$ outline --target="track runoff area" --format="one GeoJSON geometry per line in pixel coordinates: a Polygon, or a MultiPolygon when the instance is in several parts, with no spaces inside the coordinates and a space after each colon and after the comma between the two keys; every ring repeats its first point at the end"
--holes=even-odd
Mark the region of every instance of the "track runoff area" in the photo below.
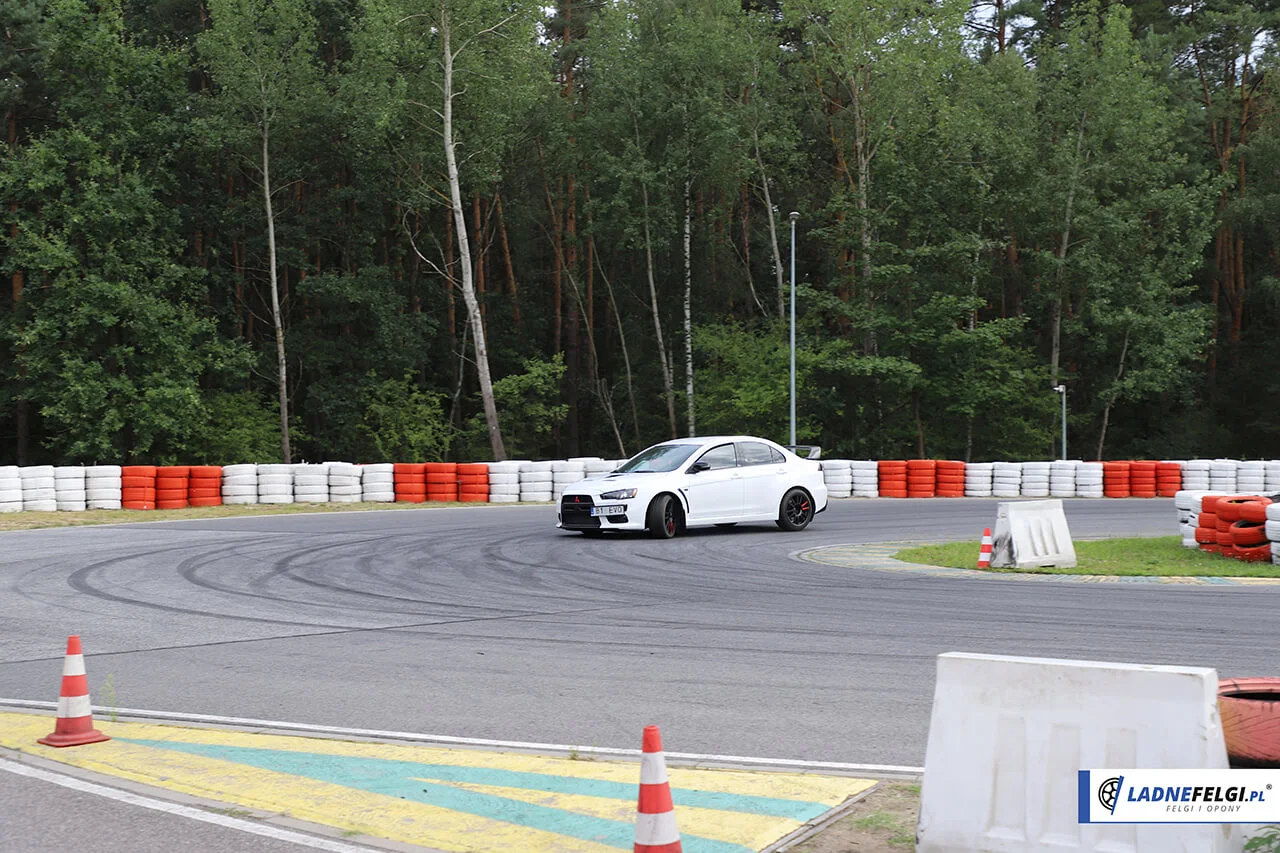
{"type": "MultiPolygon", "coordinates": [[[[104,784],[142,783],[204,802],[234,805],[255,815],[284,815],[333,830],[323,843],[380,839],[439,849],[614,850],[631,846],[638,823],[666,831],[669,824],[637,805],[645,774],[635,763],[642,753],[611,738],[612,747],[468,738],[465,726],[453,726],[451,738],[392,731],[201,714],[206,707],[163,703],[166,713],[99,709],[91,725],[111,740],[58,750],[38,743],[55,729],[52,702],[26,698],[0,709],[0,746],[9,752],[5,765],[48,774],[55,763],[110,777],[104,784]]],[[[673,818],[687,850],[761,850],[804,831],[887,775],[919,773],[913,763],[868,765],[823,760],[668,752],[673,818]]],[[[304,518],[173,525],[117,528],[105,539],[188,539],[184,550],[209,552],[239,542],[272,540],[281,552],[297,551],[300,540],[359,538],[404,546],[403,537],[443,538],[465,511],[421,512],[411,526],[405,513],[361,513],[365,518],[345,529],[331,516],[318,528],[304,518]],[[391,528],[374,518],[397,516],[391,528]]],[[[789,558],[796,546],[870,540],[894,530],[886,502],[838,505],[820,518],[809,537],[758,531],[690,537],[692,553],[742,564],[742,583],[758,596],[759,570],[810,571],[789,558]]],[[[546,558],[581,541],[547,528],[546,508],[499,509],[481,538],[499,537],[546,558]]],[[[994,504],[962,500],[940,515],[932,530],[945,539],[990,520],[994,504]]],[[[621,551],[633,573],[667,543],[622,540],[591,544],[593,559],[621,551]]],[[[57,552],[66,574],[83,576],[84,567],[67,566],[69,538],[87,531],[26,532],[35,551],[57,552]]],[[[1115,524],[1117,503],[1109,513],[1082,505],[1077,521],[1086,534],[1115,524]]],[[[77,684],[63,685],[62,715],[84,711],[77,684]]],[[[36,696],[34,688],[15,694],[11,685],[37,679],[5,678],[6,662],[0,662],[0,685],[7,695],[36,696]]],[[[1129,519],[1139,528],[1169,516],[1167,506],[1129,519]]],[[[72,597],[64,607],[91,611],[102,599],[72,597]]],[[[145,643],[121,649],[112,637],[110,654],[143,654],[145,643]]],[[[295,720],[311,718],[304,700],[288,708],[295,720]]],[[[683,597],[706,587],[688,575],[683,597]]],[[[688,549],[664,555],[672,563],[690,558],[688,549]]],[[[388,719],[372,710],[378,698],[365,698],[369,718],[388,719]]],[[[343,579],[360,592],[359,574],[350,570],[343,579]]],[[[169,597],[185,583],[170,571],[169,597]]],[[[735,710],[726,706],[720,714],[732,730],[735,710]]],[[[114,604],[130,612],[127,596],[115,595],[114,604]]],[[[278,616],[293,608],[277,595],[278,616]]],[[[602,578],[589,574],[582,583],[597,586],[602,578]]],[[[363,592],[381,594],[367,577],[363,592]]],[[[615,595],[631,585],[618,579],[615,595]]],[[[230,617],[232,608],[223,606],[217,616],[230,617]]],[[[80,563],[101,563],[86,553],[80,563]]],[[[364,625],[360,636],[380,630],[364,625]]],[[[168,795],[151,791],[158,803],[168,795]]]]}

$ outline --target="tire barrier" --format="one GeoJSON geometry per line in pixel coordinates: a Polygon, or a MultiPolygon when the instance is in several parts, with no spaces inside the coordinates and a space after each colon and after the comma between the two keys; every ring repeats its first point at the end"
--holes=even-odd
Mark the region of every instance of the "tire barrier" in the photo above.
{"type": "Polygon", "coordinates": [[[20,468],[23,511],[57,511],[55,493],[55,478],[53,466],[33,466],[20,468]]]}
{"type": "Polygon", "coordinates": [[[54,468],[55,486],[55,502],[57,511],[85,511],[87,507],[86,484],[85,468],[78,466],[59,466],[54,468]]]}
{"type": "Polygon", "coordinates": [[[323,464],[308,464],[304,463],[292,465],[294,503],[329,503],[329,479],[327,466],[323,464]]]}
{"type": "Polygon", "coordinates": [[[395,502],[423,503],[426,501],[426,465],[422,463],[395,463],[393,467],[395,502]]]}
{"type": "Polygon", "coordinates": [[[259,466],[255,464],[235,464],[222,467],[221,497],[224,505],[253,505],[259,503],[258,488],[259,466]]]}
{"type": "Polygon", "coordinates": [[[993,470],[993,485],[992,496],[999,498],[1012,498],[1020,496],[1022,479],[1022,464],[1014,462],[995,462],[993,470]]]}
{"type": "Polygon", "coordinates": [[[22,512],[23,506],[23,499],[22,480],[18,466],[0,466],[0,513],[22,512]]]}
{"type": "Polygon", "coordinates": [[[850,460],[834,459],[823,461],[823,477],[830,498],[847,498],[852,496],[853,490],[853,481],[852,464],[850,460]]]}
{"type": "Polygon", "coordinates": [[[1182,490],[1174,498],[1183,545],[1249,562],[1270,562],[1280,566],[1280,493],[1273,495],[1238,495],[1182,490]]]}
{"type": "Polygon", "coordinates": [[[156,509],[179,509],[188,507],[188,495],[190,471],[189,466],[163,466],[156,469],[156,509]]]}
{"type": "Polygon", "coordinates": [[[351,463],[341,462],[326,463],[329,502],[338,503],[357,503],[361,501],[362,495],[361,468],[351,463]]]}
{"type": "Polygon", "coordinates": [[[489,501],[493,503],[514,503],[520,501],[520,471],[521,461],[487,462],[489,485],[489,501]]]}
{"type": "Polygon", "coordinates": [[[122,508],[122,467],[116,465],[86,466],[86,494],[87,510],[118,510],[122,508]]]}
{"type": "Polygon", "coordinates": [[[361,501],[366,502],[394,502],[396,498],[394,486],[394,465],[390,463],[378,463],[360,466],[361,501]]]}
{"type": "Polygon", "coordinates": [[[190,507],[209,507],[222,505],[221,487],[223,472],[221,466],[190,466],[189,474],[187,500],[190,507]]]}
{"type": "Polygon", "coordinates": [[[889,460],[882,460],[877,463],[879,479],[878,493],[880,497],[903,498],[908,497],[908,465],[907,461],[889,460]]]}
{"type": "Polygon", "coordinates": [[[157,491],[157,466],[122,466],[122,505],[123,509],[146,510],[156,509],[157,491]]]}
{"type": "Polygon", "coordinates": [[[521,463],[519,471],[520,502],[549,502],[553,500],[553,481],[552,462],[540,462],[536,461],[521,463]]]}
{"type": "Polygon", "coordinates": [[[457,498],[460,502],[474,502],[487,503],[489,499],[489,472],[487,463],[459,463],[456,468],[457,498]]]}
{"type": "MultiPolygon", "coordinates": [[[[211,466],[0,466],[0,513],[24,511],[80,511],[84,509],[146,509],[258,504],[392,502],[550,502],[559,499],[566,487],[585,479],[607,476],[627,461],[580,457],[564,460],[461,463],[446,462],[357,464],[345,462],[211,466]]],[[[836,458],[820,460],[830,498],[976,497],[981,498],[1175,498],[1183,544],[1248,559],[1261,559],[1260,549],[1278,542],[1267,527],[1266,507],[1280,498],[1280,461],[1240,461],[1227,459],[1082,461],[1076,460],[965,463],[953,460],[854,460],[836,458]],[[1234,499],[1219,518],[1216,503],[1221,497],[1234,499]],[[1208,488],[1215,483],[1230,483],[1237,489],[1208,488]]]]}
{"type": "Polygon", "coordinates": [[[293,466],[285,464],[274,463],[257,465],[258,497],[258,504],[294,504],[293,477],[293,466]]]}
{"type": "Polygon", "coordinates": [[[426,463],[424,467],[425,493],[426,500],[440,502],[457,502],[459,498],[458,467],[457,463],[426,463]]]}

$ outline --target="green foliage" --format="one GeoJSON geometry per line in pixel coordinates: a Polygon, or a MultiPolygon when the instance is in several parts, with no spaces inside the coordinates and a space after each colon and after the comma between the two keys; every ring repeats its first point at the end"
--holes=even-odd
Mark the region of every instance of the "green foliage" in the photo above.
{"type": "Polygon", "coordinates": [[[440,461],[446,458],[454,433],[443,412],[443,396],[424,391],[417,386],[412,376],[407,374],[400,379],[391,379],[370,383],[361,400],[364,415],[360,427],[360,434],[365,443],[365,451],[354,456],[364,462],[411,462],[440,461]]]}
{"type": "Polygon", "coordinates": [[[1248,853],[1280,853],[1280,826],[1269,826],[1264,828],[1246,842],[1243,849],[1248,853]]]}
{"type": "MultiPolygon", "coordinates": [[[[278,413],[269,401],[262,400],[255,393],[247,391],[232,392],[217,390],[209,393],[204,402],[206,415],[202,429],[191,444],[190,451],[182,458],[186,462],[221,465],[257,462],[280,462],[280,450],[278,413]]],[[[298,429],[291,426],[291,434],[298,429]]]]}
{"type": "MultiPolygon", "coordinates": [[[[557,401],[561,381],[565,372],[565,363],[560,353],[548,360],[528,359],[523,363],[524,372],[507,375],[493,383],[495,399],[500,415],[504,436],[512,436],[507,441],[508,455],[513,458],[534,458],[547,455],[554,431],[560,427],[568,414],[568,407],[557,401]]],[[[468,458],[485,458],[488,445],[487,430],[482,413],[468,421],[464,446],[468,449],[468,458]]]]}

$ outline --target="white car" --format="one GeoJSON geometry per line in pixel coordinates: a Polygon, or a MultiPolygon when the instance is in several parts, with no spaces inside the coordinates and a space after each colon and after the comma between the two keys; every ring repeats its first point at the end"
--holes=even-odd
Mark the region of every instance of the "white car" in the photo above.
{"type": "Polygon", "coordinates": [[[768,440],[746,436],[718,436],[672,440],[648,448],[608,475],[581,481],[566,488],[559,504],[558,527],[597,536],[606,530],[647,531],[655,538],[669,539],[684,528],[772,521],[785,530],[797,531],[806,528],[817,513],[827,509],[828,495],[820,463],[798,455],[768,440]]]}

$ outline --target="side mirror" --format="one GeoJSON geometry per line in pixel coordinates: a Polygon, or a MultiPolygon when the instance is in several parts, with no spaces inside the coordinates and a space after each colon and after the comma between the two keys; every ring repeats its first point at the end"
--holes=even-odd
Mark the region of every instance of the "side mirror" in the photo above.
{"type": "Polygon", "coordinates": [[[711,468],[710,464],[704,461],[700,460],[691,465],[687,472],[691,474],[695,474],[706,471],[709,471],[711,468]]]}

